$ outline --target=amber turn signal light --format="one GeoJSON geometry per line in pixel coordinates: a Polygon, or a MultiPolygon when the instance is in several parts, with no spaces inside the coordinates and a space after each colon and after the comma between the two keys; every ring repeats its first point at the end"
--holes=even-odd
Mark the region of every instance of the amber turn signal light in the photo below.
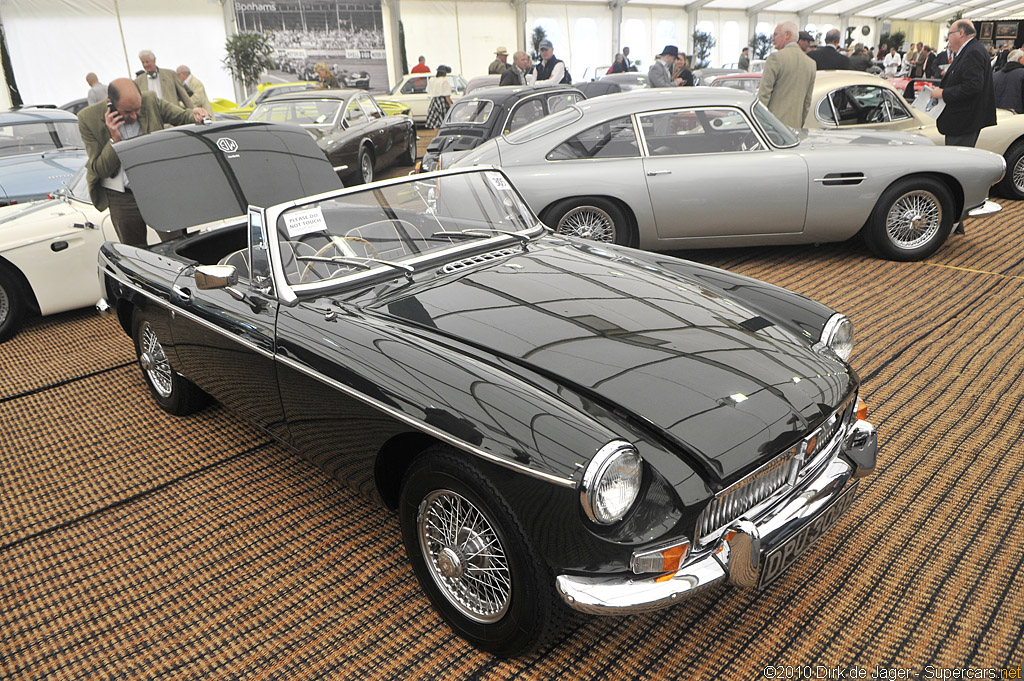
{"type": "Polygon", "coordinates": [[[858,398],[856,406],[856,418],[859,420],[867,420],[867,404],[862,400],[858,398]]]}

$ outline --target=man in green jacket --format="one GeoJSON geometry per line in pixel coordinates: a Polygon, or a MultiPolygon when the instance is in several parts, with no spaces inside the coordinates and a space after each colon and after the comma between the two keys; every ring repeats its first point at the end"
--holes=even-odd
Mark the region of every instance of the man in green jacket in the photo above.
{"type": "MultiPolygon", "coordinates": [[[[108,100],[86,107],[78,115],[80,132],[87,151],[87,181],[91,200],[98,210],[110,209],[112,223],[121,241],[127,245],[146,246],[146,224],[139,211],[127,179],[112,144],[121,141],[160,130],[166,125],[183,125],[201,122],[210,115],[204,108],[183,109],[161,99],[151,92],[142,93],[134,81],[126,78],[120,78],[111,82],[108,88],[108,100]]],[[[174,236],[160,234],[163,241],[174,236]]]]}
{"type": "Polygon", "coordinates": [[[816,69],[816,63],[805,54],[798,44],[799,31],[795,23],[787,21],[778,24],[773,35],[773,43],[776,50],[770,54],[765,64],[758,90],[758,99],[784,123],[790,127],[798,130],[804,127],[804,122],[809,110],[816,69]]]}

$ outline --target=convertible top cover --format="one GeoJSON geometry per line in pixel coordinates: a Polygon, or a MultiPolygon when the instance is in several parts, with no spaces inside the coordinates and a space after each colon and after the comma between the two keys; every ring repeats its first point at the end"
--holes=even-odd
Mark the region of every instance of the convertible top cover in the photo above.
{"type": "Polygon", "coordinates": [[[320,193],[341,189],[343,185],[323,153],[306,130],[297,126],[269,123],[225,122],[201,126],[186,126],[168,129],[115,144],[114,148],[125,170],[142,215],[150,227],[162,232],[181,230],[192,226],[246,215],[249,205],[265,207],[320,193]]]}

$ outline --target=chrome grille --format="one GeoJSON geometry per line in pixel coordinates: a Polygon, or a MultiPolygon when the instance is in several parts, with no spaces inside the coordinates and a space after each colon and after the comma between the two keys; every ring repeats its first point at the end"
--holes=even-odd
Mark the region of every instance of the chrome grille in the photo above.
{"type": "Polygon", "coordinates": [[[698,517],[696,531],[698,542],[702,543],[704,538],[730,523],[786,486],[795,484],[798,479],[818,470],[825,459],[835,452],[834,443],[843,437],[852,423],[856,399],[850,398],[817,428],[800,442],[791,447],[756,471],[716,495],[698,517]]]}
{"type": "Polygon", "coordinates": [[[513,255],[522,251],[518,248],[509,248],[489,252],[468,258],[446,264],[441,270],[444,273],[452,273],[473,266],[513,255]]]}

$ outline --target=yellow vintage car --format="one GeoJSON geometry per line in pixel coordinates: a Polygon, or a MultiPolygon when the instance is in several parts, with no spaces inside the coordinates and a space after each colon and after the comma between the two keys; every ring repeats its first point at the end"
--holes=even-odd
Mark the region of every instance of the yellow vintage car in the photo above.
{"type": "MultiPolygon", "coordinates": [[[[263,82],[256,86],[256,91],[240,104],[224,99],[215,99],[210,102],[214,115],[225,114],[246,120],[256,106],[270,96],[286,93],[316,89],[318,84],[314,81],[294,81],[296,82],[278,83],[263,82]]],[[[409,115],[411,109],[408,105],[387,100],[376,100],[384,112],[389,116],[401,114],[409,115]]]]}

